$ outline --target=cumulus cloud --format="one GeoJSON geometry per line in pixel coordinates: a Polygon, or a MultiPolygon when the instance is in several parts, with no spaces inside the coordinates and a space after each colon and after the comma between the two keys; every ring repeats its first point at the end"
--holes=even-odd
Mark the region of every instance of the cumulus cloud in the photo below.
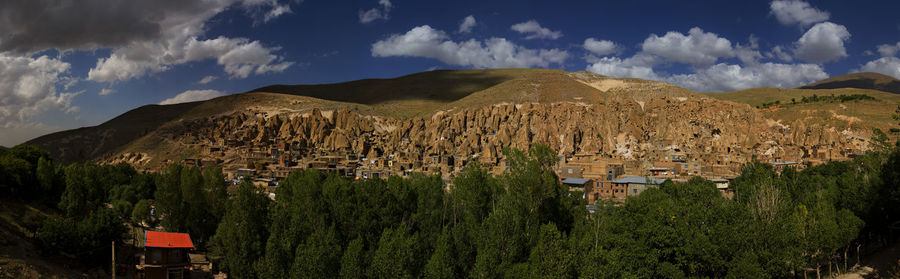
{"type": "Polygon", "coordinates": [[[359,19],[360,23],[369,23],[381,19],[385,20],[389,19],[389,13],[392,7],[392,3],[388,0],[379,0],[379,6],[365,11],[359,10],[359,19]]]}
{"type": "Polygon", "coordinates": [[[750,36],[748,43],[732,45],[729,40],[695,27],[686,34],[675,32],[669,32],[663,36],[651,35],[645,40],[641,51],[628,58],[610,57],[588,59],[587,70],[599,74],[616,77],[626,77],[648,79],[672,83],[698,92],[725,92],[757,87],[771,87],[792,88],[829,77],[818,64],[785,64],[759,61],[779,54],[779,46],[765,56],[760,53],[758,39],[754,36],[750,36]],[[688,74],[671,74],[659,71],[654,67],[667,65],[667,61],[693,65],[688,74]],[[742,63],[738,64],[716,62],[721,58],[735,57],[742,63]]]}
{"type": "Polygon", "coordinates": [[[115,90],[108,88],[103,88],[99,93],[99,95],[103,96],[111,94],[115,92],[115,90]]]}
{"type": "Polygon", "coordinates": [[[671,31],[660,37],[655,34],[651,34],[642,44],[642,48],[644,52],[662,57],[669,61],[693,65],[697,67],[705,67],[714,64],[717,59],[724,57],[731,57],[735,55],[730,41],[720,37],[714,33],[705,32],[698,27],[693,27],[686,35],[679,32],[671,31]]]}
{"type": "Polygon", "coordinates": [[[871,61],[870,61],[863,65],[858,69],[854,70],[854,72],[874,72],[883,74],[888,75],[900,79],[900,58],[894,57],[884,57],[871,61]]]}
{"type": "Polygon", "coordinates": [[[900,42],[897,43],[893,45],[886,44],[880,45],[878,45],[877,48],[878,53],[883,57],[891,57],[895,56],[898,51],[900,51],[900,42]]]}
{"type": "Polygon", "coordinates": [[[777,20],[784,25],[793,25],[797,24],[801,26],[808,26],[811,24],[826,21],[830,18],[830,13],[811,7],[806,1],[792,0],[777,0],[770,3],[770,12],[775,15],[777,20]]]}
{"type": "Polygon", "coordinates": [[[436,59],[450,65],[469,66],[481,68],[528,67],[547,67],[551,64],[561,64],[568,58],[568,54],[565,50],[553,49],[530,49],[515,44],[503,38],[492,38],[482,41],[471,39],[467,41],[459,42],[452,41],[445,32],[434,29],[426,24],[414,28],[404,34],[395,34],[383,40],[377,41],[372,45],[371,52],[374,57],[390,57],[394,56],[407,57],[419,57],[436,59]]]}
{"type": "Polygon", "coordinates": [[[195,37],[190,37],[183,40],[175,39],[178,43],[146,42],[138,42],[116,50],[107,58],[100,58],[94,68],[90,69],[88,76],[88,80],[103,82],[121,81],[144,76],[149,73],[161,72],[169,69],[175,65],[215,58],[218,64],[224,66],[224,71],[234,78],[245,78],[251,74],[264,74],[270,72],[281,72],[295,63],[283,61],[282,57],[272,53],[280,48],[274,47],[265,47],[258,41],[250,41],[245,38],[233,38],[219,37],[215,39],[199,40],[195,37]]]}
{"type": "Polygon", "coordinates": [[[217,79],[217,77],[215,76],[205,76],[196,82],[196,83],[201,84],[207,84],[217,79]]]}
{"type": "Polygon", "coordinates": [[[653,69],[653,65],[658,64],[659,60],[657,57],[640,53],[629,58],[623,59],[616,57],[603,57],[588,66],[587,70],[598,74],[616,77],[629,78],[636,78],[656,80],[661,80],[660,76],[655,73],[653,69]]]}
{"type": "Polygon", "coordinates": [[[227,95],[225,93],[215,90],[189,90],[181,93],[171,98],[166,99],[159,103],[161,105],[165,105],[183,103],[199,101],[203,101],[227,95]]]}
{"type": "Polygon", "coordinates": [[[823,22],[815,25],[811,28],[795,43],[796,47],[794,54],[797,58],[814,63],[822,63],[837,60],[847,56],[846,50],[844,44],[851,36],[846,27],[841,25],[829,22],[823,22]]]}
{"type": "Polygon", "coordinates": [[[200,39],[205,31],[204,23],[231,6],[241,7],[258,21],[265,21],[290,12],[290,5],[276,0],[139,0],[124,2],[113,2],[102,0],[69,1],[65,0],[50,0],[46,1],[0,1],[0,51],[10,51],[14,53],[31,53],[49,49],[64,51],[76,49],[113,48],[109,57],[99,59],[96,65],[90,70],[89,81],[108,82],[140,77],[148,73],[164,71],[175,65],[231,54],[232,59],[218,59],[232,77],[245,77],[251,72],[256,74],[281,71],[292,64],[274,53],[279,47],[264,47],[260,42],[239,38],[200,39]],[[203,47],[217,49],[205,56],[187,56],[193,52],[201,52],[203,47]],[[29,19],[36,14],[42,15],[41,21],[29,19]]]}
{"type": "Polygon", "coordinates": [[[554,40],[559,38],[563,36],[562,32],[558,31],[553,31],[547,28],[542,27],[537,21],[532,19],[528,21],[512,25],[511,29],[519,33],[526,34],[528,35],[524,39],[547,39],[554,40]]]}
{"type": "Polygon", "coordinates": [[[47,0],[43,1],[0,1],[0,51],[13,51],[21,53],[33,52],[53,48],[62,50],[75,49],[111,48],[126,45],[134,41],[162,40],[184,27],[187,32],[198,33],[205,21],[232,5],[238,4],[253,15],[259,14],[266,21],[290,11],[289,4],[273,0],[140,0],[126,1],[88,0],[73,1],[65,0],[47,0]],[[40,19],[36,20],[36,15],[40,15],[40,19]]]}
{"type": "Polygon", "coordinates": [[[780,46],[774,46],[769,56],[773,56],[776,57],[781,60],[786,62],[790,62],[794,60],[793,59],[791,55],[785,50],[780,46]]]}
{"type": "Polygon", "coordinates": [[[608,40],[598,40],[594,38],[587,38],[583,44],[583,48],[589,51],[594,54],[599,55],[606,55],[614,53],[618,51],[619,46],[613,42],[608,40]]]}
{"type": "Polygon", "coordinates": [[[821,66],[814,64],[792,64],[764,63],[756,65],[745,66],[720,63],[691,74],[673,75],[662,80],[699,92],[723,92],[739,90],[750,88],[765,87],[792,88],[804,85],[828,77],[821,66]]]}
{"type": "Polygon", "coordinates": [[[69,71],[71,64],[46,56],[34,58],[25,56],[17,56],[6,53],[0,53],[0,127],[7,128],[25,127],[30,125],[36,116],[49,110],[55,110],[71,112],[77,111],[78,108],[71,105],[71,100],[81,92],[58,92],[59,84],[65,82],[66,78],[62,76],[69,71]]]}
{"type": "Polygon", "coordinates": [[[466,17],[465,17],[461,23],[460,24],[458,32],[461,33],[470,33],[473,28],[477,25],[477,22],[474,16],[470,15],[466,17]]]}

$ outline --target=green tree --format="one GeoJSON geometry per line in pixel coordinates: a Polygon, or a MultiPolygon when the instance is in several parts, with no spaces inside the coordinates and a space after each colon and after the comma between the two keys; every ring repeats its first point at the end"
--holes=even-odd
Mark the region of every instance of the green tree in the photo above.
{"type": "Polygon", "coordinates": [[[264,247],[267,236],[267,219],[269,200],[264,196],[255,192],[252,184],[246,181],[239,186],[236,196],[229,201],[225,215],[210,243],[210,258],[224,271],[236,278],[253,278],[253,263],[264,254],[264,247]]]}
{"type": "Polygon", "coordinates": [[[321,230],[314,233],[308,238],[305,243],[297,247],[293,265],[290,272],[293,278],[333,278],[338,276],[340,270],[341,258],[341,247],[333,228],[325,230],[321,230]]]}
{"type": "Polygon", "coordinates": [[[529,260],[530,273],[532,278],[570,278],[574,277],[574,256],[566,245],[567,240],[565,235],[559,232],[552,223],[541,226],[539,239],[537,245],[531,250],[531,254],[529,260]]]}
{"type": "Polygon", "coordinates": [[[352,278],[364,278],[366,269],[363,242],[361,238],[356,238],[349,243],[342,256],[339,274],[341,278],[349,279],[352,278]]]}
{"type": "Polygon", "coordinates": [[[383,233],[373,257],[372,262],[368,269],[368,276],[372,278],[415,278],[419,276],[420,270],[420,255],[417,250],[417,246],[419,239],[417,234],[408,234],[406,225],[401,224],[399,227],[386,229],[383,233]]]}
{"type": "Polygon", "coordinates": [[[455,268],[452,243],[451,241],[449,232],[445,229],[444,231],[437,240],[434,251],[427,263],[424,270],[424,278],[436,279],[453,278],[457,278],[454,268],[455,268]]]}
{"type": "Polygon", "coordinates": [[[155,225],[155,219],[151,214],[151,205],[154,201],[147,199],[142,199],[135,204],[132,211],[131,215],[131,219],[134,224],[141,226],[149,226],[151,227],[155,225]]]}

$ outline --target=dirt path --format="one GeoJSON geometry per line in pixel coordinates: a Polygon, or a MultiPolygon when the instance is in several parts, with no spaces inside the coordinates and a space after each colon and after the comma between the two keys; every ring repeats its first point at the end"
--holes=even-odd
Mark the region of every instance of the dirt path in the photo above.
{"type": "Polygon", "coordinates": [[[853,269],[852,272],[838,276],[837,279],[853,279],[876,278],[892,278],[888,275],[892,269],[900,265],[900,239],[893,241],[893,244],[873,254],[868,256],[862,260],[863,265],[853,269]]]}

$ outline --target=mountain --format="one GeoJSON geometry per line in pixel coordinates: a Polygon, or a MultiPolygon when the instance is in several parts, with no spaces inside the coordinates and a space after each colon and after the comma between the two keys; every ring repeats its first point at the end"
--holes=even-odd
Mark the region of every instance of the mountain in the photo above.
{"type": "Polygon", "coordinates": [[[870,72],[863,72],[836,76],[800,87],[798,89],[830,89],[847,88],[870,89],[893,93],[900,94],[900,80],[886,75],[870,72]]]}
{"type": "Polygon", "coordinates": [[[545,143],[565,157],[580,156],[619,161],[632,170],[641,170],[668,159],[674,151],[707,168],[710,173],[723,176],[735,173],[742,163],[754,158],[766,161],[787,160],[805,161],[844,158],[868,149],[872,128],[890,129],[895,124],[890,118],[900,95],[865,89],[822,89],[810,90],[761,88],[728,93],[701,94],[673,85],[655,81],[613,78],[587,72],[535,69],[500,69],[488,70],[431,71],[390,79],[371,79],[333,84],[309,85],[275,85],[201,102],[162,106],[143,106],[100,125],[51,134],[30,141],[67,162],[91,160],[107,163],[125,162],[150,171],[165,163],[187,159],[219,165],[227,170],[253,166],[276,174],[279,165],[315,166],[336,155],[360,168],[396,173],[415,171],[453,173],[465,161],[478,160],[490,168],[503,168],[503,147],[527,148],[531,143],[545,143]],[[840,99],[842,93],[856,99],[840,99]]]}

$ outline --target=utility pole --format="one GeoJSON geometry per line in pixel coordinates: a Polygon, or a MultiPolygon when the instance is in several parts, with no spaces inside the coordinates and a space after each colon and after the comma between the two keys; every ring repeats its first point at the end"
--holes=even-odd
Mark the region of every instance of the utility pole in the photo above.
{"type": "Polygon", "coordinates": [[[116,278],[115,267],[116,267],[115,260],[116,257],[115,252],[115,241],[110,242],[112,243],[111,248],[112,246],[112,259],[111,264],[112,262],[111,271],[111,278],[116,278]]]}

